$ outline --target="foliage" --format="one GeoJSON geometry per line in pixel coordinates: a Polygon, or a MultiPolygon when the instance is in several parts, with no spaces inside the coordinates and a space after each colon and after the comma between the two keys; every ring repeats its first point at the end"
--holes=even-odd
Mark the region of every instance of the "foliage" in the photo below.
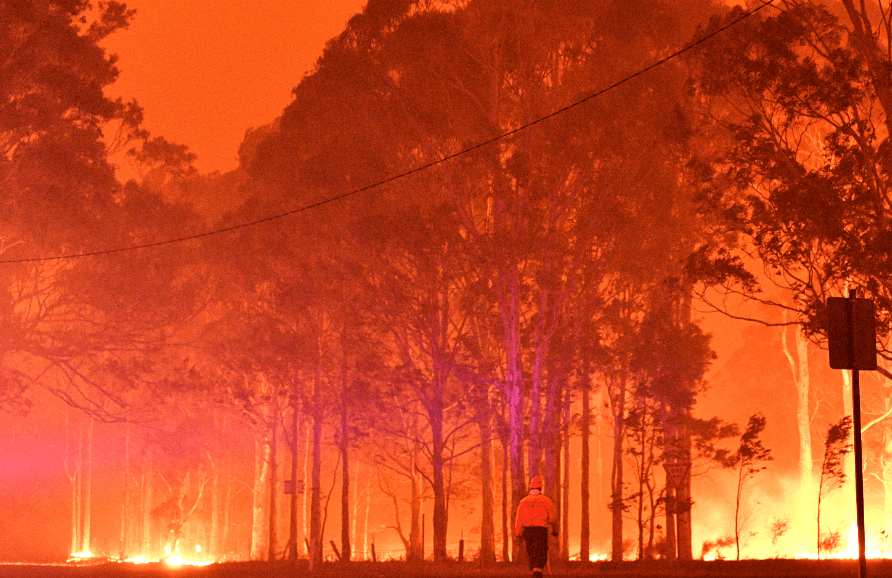
{"type": "Polygon", "coordinates": [[[779,557],[778,543],[783,536],[787,533],[790,528],[790,518],[776,518],[771,521],[769,528],[769,532],[771,539],[771,544],[775,551],[775,558],[779,557]]]}
{"type": "Polygon", "coordinates": [[[740,437],[740,445],[729,462],[737,471],[737,485],[735,507],[735,532],[734,537],[737,553],[737,559],[740,560],[740,536],[745,525],[745,521],[742,508],[743,491],[748,482],[767,467],[762,463],[773,460],[771,450],[763,446],[760,436],[766,425],[766,417],[761,414],[753,414],[749,419],[746,427],[740,437]]]}
{"type": "Polygon", "coordinates": [[[838,529],[825,533],[818,541],[819,552],[825,552],[832,555],[840,549],[843,545],[842,531],[838,529]]]}
{"type": "MultiPolygon", "coordinates": [[[[779,11],[746,19],[723,34],[719,50],[712,39],[695,50],[695,86],[709,102],[708,116],[722,129],[727,148],[704,160],[702,205],[723,221],[728,232],[737,236],[738,246],[731,254],[755,256],[763,270],[750,276],[791,291],[801,326],[814,340],[823,340],[826,324],[825,297],[843,294],[847,288],[857,288],[878,304],[880,337],[888,334],[890,299],[888,228],[889,212],[888,128],[890,107],[887,73],[890,57],[883,47],[888,41],[889,28],[871,21],[876,15],[865,6],[846,0],[843,19],[823,3],[801,0],[778,1],[779,11]]],[[[714,17],[703,33],[741,16],[737,7],[723,17],[714,17]]],[[[751,297],[756,287],[751,284],[727,289],[751,297]]],[[[763,294],[757,299],[773,301],[763,294]]]]}
{"type": "MultiPolygon", "coordinates": [[[[850,440],[852,425],[852,417],[847,415],[836,423],[830,426],[825,437],[824,450],[820,476],[818,501],[817,506],[817,527],[818,553],[819,557],[822,550],[831,552],[835,549],[825,549],[825,539],[821,534],[821,507],[823,501],[829,493],[838,488],[844,483],[846,477],[845,470],[845,456],[853,449],[850,440]]],[[[826,539],[833,538],[832,532],[826,539]]]]}

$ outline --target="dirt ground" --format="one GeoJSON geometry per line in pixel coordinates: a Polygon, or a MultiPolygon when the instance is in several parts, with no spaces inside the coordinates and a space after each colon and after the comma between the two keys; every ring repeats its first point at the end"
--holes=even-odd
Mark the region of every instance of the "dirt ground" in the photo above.
{"type": "MultiPolygon", "coordinates": [[[[423,564],[408,564],[401,562],[326,564],[314,574],[309,573],[305,563],[301,565],[257,563],[229,563],[198,567],[173,567],[158,563],[141,565],[114,563],[87,565],[0,565],[0,578],[292,578],[296,577],[353,578],[529,578],[525,568],[514,565],[504,565],[482,568],[473,563],[423,564]]],[[[571,564],[553,570],[554,578],[649,578],[680,577],[703,578],[777,578],[822,577],[859,578],[858,561],[766,560],[753,561],[696,561],[683,563],[663,562],[613,564],[608,562],[571,564]]],[[[892,560],[868,561],[867,577],[872,578],[892,578],[892,560]]]]}

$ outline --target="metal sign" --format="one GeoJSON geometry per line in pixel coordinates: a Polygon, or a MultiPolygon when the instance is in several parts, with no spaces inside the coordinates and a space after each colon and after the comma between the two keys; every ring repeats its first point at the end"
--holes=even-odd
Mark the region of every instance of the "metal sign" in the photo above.
{"type": "Polygon", "coordinates": [[[872,300],[857,298],[856,291],[851,290],[848,298],[827,298],[827,313],[828,321],[827,330],[830,365],[832,369],[848,369],[852,371],[853,427],[855,472],[856,513],[858,533],[859,563],[859,578],[867,578],[866,550],[865,510],[864,503],[861,410],[859,369],[873,370],[877,369],[876,356],[875,309],[872,300]]]}
{"type": "Polygon", "coordinates": [[[667,462],[663,464],[667,475],[667,479],[672,486],[676,488],[681,486],[690,470],[691,462],[687,461],[682,462],[667,462]]]}
{"type": "Polygon", "coordinates": [[[875,307],[872,299],[831,297],[827,301],[827,312],[828,322],[827,331],[830,367],[836,369],[876,370],[877,365],[875,318],[875,307]]]}

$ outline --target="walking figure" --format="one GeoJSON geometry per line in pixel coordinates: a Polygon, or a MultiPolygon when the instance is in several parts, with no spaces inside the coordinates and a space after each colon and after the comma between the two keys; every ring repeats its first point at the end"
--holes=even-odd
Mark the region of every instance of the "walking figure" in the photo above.
{"type": "Polygon", "coordinates": [[[515,527],[515,536],[523,539],[528,557],[530,570],[533,578],[542,578],[543,570],[546,566],[548,559],[548,532],[551,527],[553,537],[558,535],[556,513],[552,500],[542,493],[543,484],[540,476],[535,476],[529,484],[529,495],[525,497],[519,502],[515,527]]]}

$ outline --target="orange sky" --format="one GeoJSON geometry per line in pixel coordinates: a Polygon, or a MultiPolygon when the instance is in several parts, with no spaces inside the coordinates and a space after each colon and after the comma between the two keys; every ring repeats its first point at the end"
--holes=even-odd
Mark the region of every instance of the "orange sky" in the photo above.
{"type": "Polygon", "coordinates": [[[290,101],[290,91],[313,66],[327,40],[340,33],[351,16],[361,10],[367,0],[127,0],[127,6],[138,11],[129,29],[117,33],[104,43],[108,50],[119,55],[120,78],[110,91],[111,95],[137,99],[145,110],[145,126],[154,135],[187,145],[197,156],[196,167],[202,172],[231,170],[237,166],[237,151],[246,129],[271,122],[290,101]]]}

